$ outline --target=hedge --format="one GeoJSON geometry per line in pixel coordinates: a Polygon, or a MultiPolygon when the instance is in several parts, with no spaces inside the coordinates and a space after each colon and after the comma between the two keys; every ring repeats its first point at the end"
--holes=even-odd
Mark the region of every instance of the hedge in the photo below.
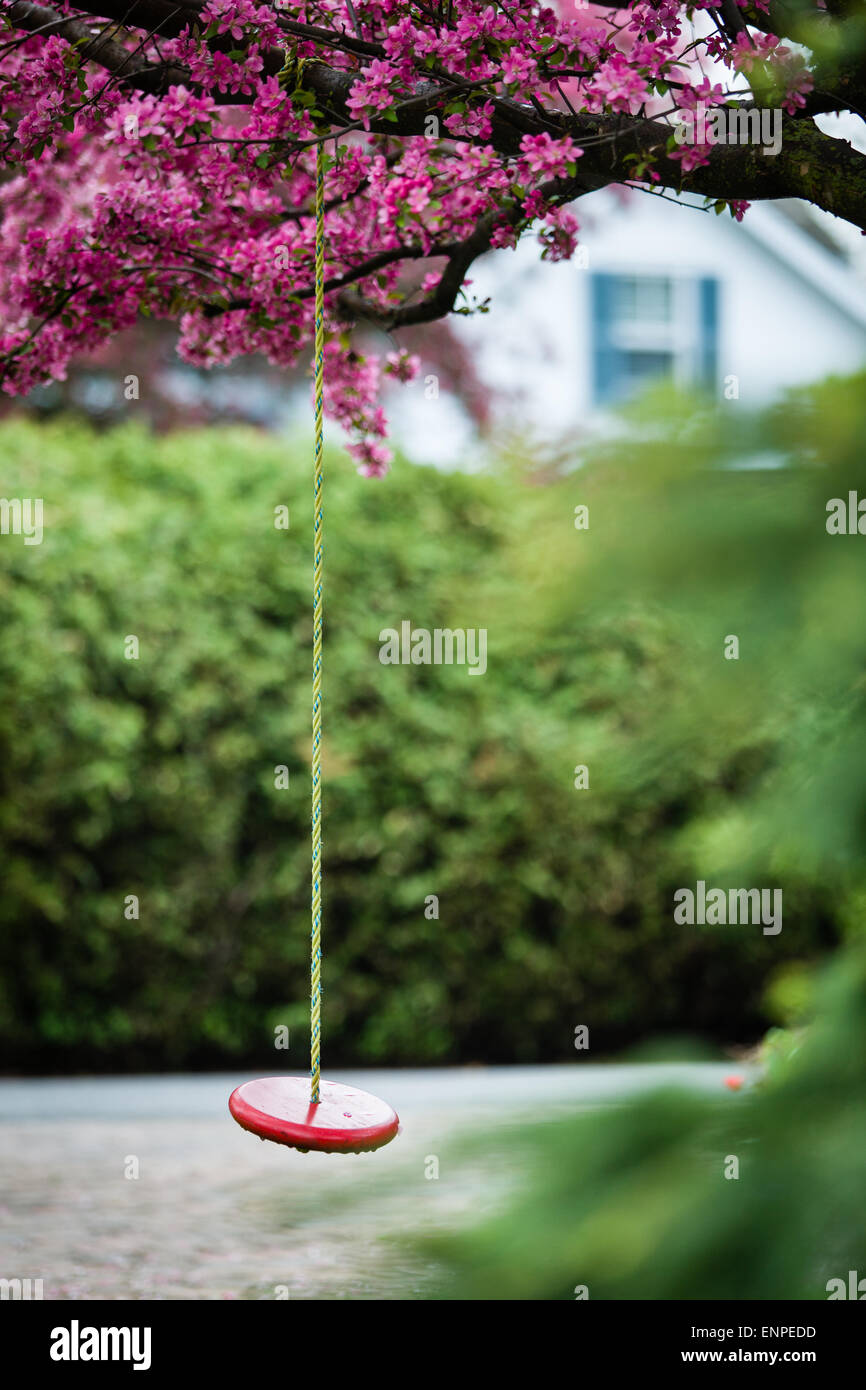
{"type": "MultiPolygon", "coordinates": [[[[732,430],[674,398],[657,401],[582,467],[526,464],[526,445],[485,475],[449,474],[402,463],[382,482],[360,480],[340,453],[328,455],[325,509],[325,1065],[574,1060],[575,1028],[586,1024],[594,1055],[670,1031],[747,1042],[767,1025],[766,985],[787,962],[814,961],[855,927],[863,891],[846,797],[861,799],[864,595],[858,538],[826,535],[822,500],[864,473],[850,392],[832,386],[791,412],[732,430]],[[677,927],[671,913],[675,887],[712,882],[784,888],[784,929],[677,927]],[[488,671],[473,677],[465,665],[382,665],[379,633],[406,620],[423,629],[487,629],[488,671]],[[722,467],[769,441],[791,465],[774,473],[722,467]],[[740,660],[724,659],[723,638],[739,634],[740,660]],[[589,506],[589,529],[574,529],[575,505],[589,506]],[[576,766],[589,767],[589,790],[575,789],[576,766]]],[[[70,418],[45,425],[12,418],[0,428],[5,496],[44,498],[43,544],[0,534],[0,857],[0,1036],[7,1069],[140,1068],[274,1063],[275,1028],[291,1031],[280,1065],[305,1066],[308,1000],[311,499],[309,449],[245,429],[151,435],[132,425],[101,434],[70,418]],[[274,525],[278,507],[289,507],[289,529],[274,525]]]]}

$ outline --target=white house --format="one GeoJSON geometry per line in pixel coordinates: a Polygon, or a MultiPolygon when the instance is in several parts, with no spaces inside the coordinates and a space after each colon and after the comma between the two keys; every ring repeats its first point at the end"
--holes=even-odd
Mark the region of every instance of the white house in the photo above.
{"type": "MultiPolygon", "coordinates": [[[[611,427],[616,406],[653,376],[672,376],[684,386],[695,383],[747,405],[766,403],[785,389],[866,366],[866,249],[854,230],[800,202],[754,204],[740,223],[704,210],[700,199],[675,201],[635,190],[607,189],[580,199],[574,208],[581,224],[578,254],[568,262],[545,263],[532,233],[515,250],[491,253],[471,268],[469,293],[481,302],[489,298],[489,313],[449,320],[494,396],[495,433],[519,432],[535,441],[560,446],[611,427]]],[[[173,344],[166,333],[162,343],[139,342],[158,396],[182,417],[251,419],[269,429],[310,430],[310,385],[253,362],[206,374],[173,359],[173,344]]],[[[468,469],[482,462],[488,449],[460,400],[428,379],[390,389],[385,402],[395,442],[415,461],[468,469]]],[[[88,363],[70,378],[67,393],[71,403],[107,421],[128,416],[121,373],[110,363],[88,363]]],[[[32,407],[57,406],[60,389],[56,384],[30,397],[32,407]]]]}
{"type": "MultiPolygon", "coordinates": [[[[453,320],[456,331],[472,349],[481,378],[497,393],[496,421],[505,430],[516,427],[537,439],[555,441],[603,428],[613,408],[652,376],[673,376],[680,384],[699,383],[720,395],[735,393],[746,405],[767,402],[787,388],[866,366],[866,283],[818,218],[802,203],[754,204],[739,225],[728,215],[704,211],[700,200],[677,204],[651,194],[605,190],[581,199],[575,210],[581,223],[580,252],[571,262],[542,263],[534,237],[527,237],[516,250],[491,253],[472,268],[470,294],[490,302],[489,313],[453,320]]],[[[482,450],[477,434],[459,404],[446,396],[428,400],[422,386],[393,391],[387,403],[395,437],[410,457],[447,466],[471,466],[482,450]]]]}

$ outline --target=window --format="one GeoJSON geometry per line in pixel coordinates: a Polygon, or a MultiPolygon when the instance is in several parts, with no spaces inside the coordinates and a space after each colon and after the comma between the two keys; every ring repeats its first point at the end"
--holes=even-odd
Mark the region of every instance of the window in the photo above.
{"type": "Polygon", "coordinates": [[[718,285],[714,278],[604,273],[593,275],[591,285],[594,398],[597,404],[615,404],[629,398],[653,379],[669,377],[681,384],[694,383],[711,387],[716,375],[717,319],[718,285]]]}
{"type": "Polygon", "coordinates": [[[671,323],[673,315],[673,286],[670,278],[653,276],[630,276],[614,277],[615,310],[618,321],[665,325],[671,323]]]}

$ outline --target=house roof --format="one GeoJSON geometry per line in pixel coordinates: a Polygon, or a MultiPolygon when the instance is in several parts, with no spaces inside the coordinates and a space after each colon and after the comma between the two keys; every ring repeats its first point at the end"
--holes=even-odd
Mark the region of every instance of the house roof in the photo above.
{"type": "Polygon", "coordinates": [[[798,199],[780,199],[773,205],[797,226],[832,254],[847,263],[851,263],[846,250],[820,218],[816,216],[808,203],[798,199]]]}
{"type": "Polygon", "coordinates": [[[790,199],[778,202],[753,203],[736,230],[764,248],[770,256],[812,287],[816,293],[866,330],[866,288],[840,247],[810,213],[807,205],[790,199]]]}

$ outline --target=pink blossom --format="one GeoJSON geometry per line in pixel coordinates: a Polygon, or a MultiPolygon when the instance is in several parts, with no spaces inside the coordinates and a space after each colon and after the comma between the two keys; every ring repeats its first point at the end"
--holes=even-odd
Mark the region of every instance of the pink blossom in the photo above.
{"type": "Polygon", "coordinates": [[[599,103],[609,106],[611,110],[636,114],[649,95],[645,81],[632,67],[624,53],[615,52],[595,75],[591,86],[596,108],[599,103]]]}
{"type": "Polygon", "coordinates": [[[567,165],[576,160],[583,154],[583,150],[576,146],[571,137],[555,139],[545,132],[538,135],[524,135],[521,139],[520,146],[522,157],[518,166],[522,178],[529,179],[534,176],[551,177],[564,177],[567,171],[567,165]]]}
{"type": "Polygon", "coordinates": [[[417,377],[421,364],[420,359],[417,355],[404,351],[388,353],[386,359],[386,370],[398,380],[405,383],[412,381],[417,377]]]}
{"type": "Polygon", "coordinates": [[[348,452],[355,458],[359,475],[368,478],[380,478],[385,476],[389,470],[392,457],[391,451],[385,446],[373,441],[365,440],[359,443],[348,445],[348,452]]]}
{"type": "MultiPolygon", "coordinates": [[[[410,382],[421,366],[413,353],[368,351],[356,323],[392,321],[401,308],[434,295],[448,257],[481,227],[484,246],[512,247],[533,223],[544,260],[572,256],[579,230],[573,212],[551,196],[550,183],[568,178],[584,153],[569,131],[572,109],[608,117],[665,101],[686,109],[723,103],[733,74],[744,73],[790,113],[803,108],[814,81],[808,62],[772,35],[708,33],[686,51],[679,0],[640,0],[609,18],[601,5],[584,13],[567,4],[465,0],[453,7],[409,6],[398,0],[325,0],[273,5],[255,0],[207,0],[197,19],[167,36],[113,22],[111,38],[144,65],[172,64],[171,81],[147,94],[109,72],[58,33],[9,29],[0,54],[0,363],[3,389],[15,395],[63,374],[74,355],[95,351],[142,316],[176,320],[180,357],[205,368],[257,353],[280,367],[311,367],[316,168],[314,146],[326,127],[326,280],[325,410],[346,435],[361,472],[380,477],[390,464],[381,396],[384,382],[410,382]],[[289,52],[304,63],[326,64],[342,94],[332,102],[315,96],[300,67],[280,63],[289,52]],[[324,29],[325,37],[299,38],[282,27],[289,18],[324,29]],[[397,111],[411,122],[412,134],[389,135],[397,111]],[[491,137],[511,124],[510,144],[491,137]],[[360,299],[358,316],[345,306],[360,299]]],[[[709,161],[710,149],[686,145],[667,156],[662,143],[641,164],[640,182],[672,181],[709,161]]],[[[92,17],[63,0],[61,11],[95,28],[92,17]]],[[[696,0],[695,9],[718,9],[718,0],[696,0]]],[[[733,199],[730,211],[739,219],[747,204],[733,199]]]]}
{"type": "Polygon", "coordinates": [[[391,64],[374,58],[364,70],[364,76],[354,83],[347,104],[354,119],[363,118],[365,129],[369,129],[370,113],[388,109],[393,103],[392,86],[395,82],[396,74],[391,64]]]}

